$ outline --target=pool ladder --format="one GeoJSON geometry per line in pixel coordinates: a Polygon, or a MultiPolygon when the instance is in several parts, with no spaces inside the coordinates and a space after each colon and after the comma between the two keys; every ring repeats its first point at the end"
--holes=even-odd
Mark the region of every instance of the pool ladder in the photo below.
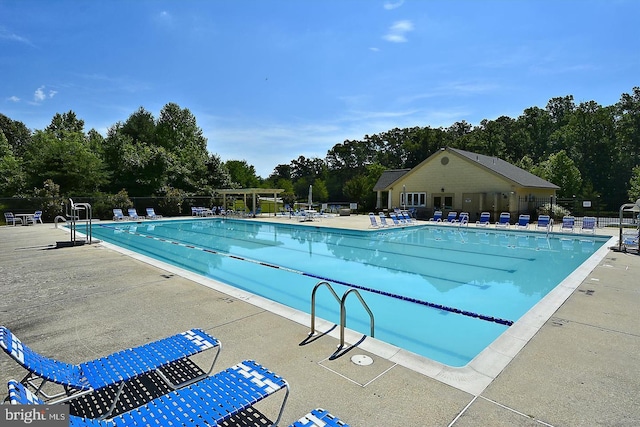
{"type": "Polygon", "coordinates": [[[310,336],[315,335],[316,334],[315,325],[315,304],[317,289],[325,285],[340,305],[340,344],[339,349],[344,348],[345,335],[344,331],[346,326],[346,306],[345,304],[348,296],[352,293],[356,295],[365,309],[368,313],[370,318],[370,336],[374,338],[374,316],[371,310],[356,288],[350,288],[343,294],[342,298],[339,297],[331,285],[331,284],[325,281],[321,281],[314,286],[311,298],[311,329],[310,336]]]}

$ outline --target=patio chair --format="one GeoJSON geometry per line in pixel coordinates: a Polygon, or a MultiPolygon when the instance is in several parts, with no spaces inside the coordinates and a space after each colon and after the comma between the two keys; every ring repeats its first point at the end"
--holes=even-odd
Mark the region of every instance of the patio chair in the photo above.
{"type": "Polygon", "coordinates": [[[289,426],[290,427],[348,427],[350,426],[339,419],[339,418],[333,415],[328,411],[321,408],[318,408],[313,410],[289,426]]]}
{"type": "Polygon", "coordinates": [[[135,220],[140,220],[145,218],[143,217],[142,217],[137,214],[137,210],[134,208],[129,208],[128,211],[128,215],[130,219],[135,220]]]}
{"type": "Polygon", "coordinates": [[[380,226],[377,221],[375,216],[374,213],[370,212],[369,214],[369,218],[371,223],[371,228],[379,228],[380,226]]]}
{"type": "Polygon", "coordinates": [[[507,228],[511,225],[510,222],[510,213],[508,212],[502,212],[500,215],[498,222],[495,223],[496,228],[507,228]]]}
{"type": "Polygon", "coordinates": [[[639,236],[640,232],[636,229],[629,231],[630,230],[625,230],[622,235],[621,246],[625,253],[629,250],[633,250],[639,253],[639,236]]]}
{"type": "Polygon", "coordinates": [[[159,219],[163,217],[164,216],[156,214],[154,208],[146,208],[146,217],[149,219],[159,219]]]}
{"type": "Polygon", "coordinates": [[[575,227],[575,218],[572,216],[565,216],[564,215],[562,224],[561,229],[562,232],[573,232],[575,227]]]}
{"type": "Polygon", "coordinates": [[[539,215],[537,220],[536,229],[543,229],[547,231],[552,231],[553,226],[552,221],[549,215],[539,215]]]}
{"type": "Polygon", "coordinates": [[[443,215],[442,211],[438,211],[440,210],[434,212],[434,216],[428,221],[439,222],[443,221],[442,220],[442,215],[443,215]]]}
{"type": "Polygon", "coordinates": [[[469,213],[467,212],[461,212],[457,220],[455,221],[461,226],[468,226],[469,218],[469,213]]]}
{"type": "Polygon", "coordinates": [[[530,215],[526,214],[522,214],[520,215],[519,216],[517,224],[516,222],[516,227],[519,229],[529,229],[530,215]]]}
{"type": "Polygon", "coordinates": [[[410,214],[408,211],[402,211],[401,210],[400,215],[406,222],[407,223],[415,223],[416,221],[410,214]]]}
{"type": "Polygon", "coordinates": [[[17,222],[21,223],[22,225],[22,219],[20,218],[15,217],[13,213],[11,212],[4,212],[5,220],[6,225],[12,224],[11,225],[15,226],[17,222]]]}
{"type": "Polygon", "coordinates": [[[385,212],[379,212],[379,217],[381,226],[384,227],[388,227],[392,225],[392,224],[387,223],[385,214],[383,213],[385,212]]]}
{"type": "Polygon", "coordinates": [[[581,231],[583,233],[588,233],[595,234],[596,228],[596,218],[594,217],[584,217],[582,222],[581,231]]]}
{"type": "Polygon", "coordinates": [[[389,213],[389,215],[393,223],[393,225],[397,226],[401,226],[402,224],[395,214],[396,213],[389,213]]]}
{"type": "Polygon", "coordinates": [[[479,227],[486,227],[490,225],[490,212],[481,212],[480,218],[477,222],[476,220],[476,225],[479,227]]]}
{"type": "Polygon", "coordinates": [[[114,208],[113,211],[113,220],[116,221],[128,219],[123,213],[122,209],[116,208],[114,208]]]}
{"type": "Polygon", "coordinates": [[[47,400],[48,405],[67,401],[106,387],[114,386],[116,393],[109,413],[113,410],[126,382],[148,372],[155,371],[173,388],[185,386],[210,373],[220,352],[221,342],[200,329],[193,329],[137,347],[123,350],[101,358],[74,365],[46,357],[34,351],[24,344],[6,327],[0,325],[0,347],[13,359],[29,372],[19,383],[32,388],[37,396],[47,400]],[[179,384],[173,383],[158,369],[215,347],[216,351],[210,369],[201,376],[179,384]],[[43,386],[49,382],[61,385],[66,390],[54,395],[48,395],[43,390],[43,386]]]}
{"type": "Polygon", "coordinates": [[[40,222],[42,224],[43,224],[42,217],[41,219],[42,215],[43,212],[41,210],[35,211],[34,215],[31,219],[34,225],[36,222],[40,222]]]}
{"type": "MultiPolygon", "coordinates": [[[[222,425],[224,421],[250,408],[255,404],[283,389],[285,393],[278,415],[272,426],[279,424],[289,393],[289,387],[287,381],[252,360],[246,360],[227,369],[193,383],[188,386],[158,397],[143,405],[109,419],[86,418],[73,415],[69,415],[69,425],[73,427],[78,426],[99,426],[103,427],[128,426],[211,426],[222,425]]],[[[10,404],[36,405],[45,403],[19,382],[12,380],[8,383],[10,404]]]]}
{"type": "Polygon", "coordinates": [[[457,222],[458,213],[454,211],[448,213],[447,217],[443,222],[450,224],[457,222]]]}

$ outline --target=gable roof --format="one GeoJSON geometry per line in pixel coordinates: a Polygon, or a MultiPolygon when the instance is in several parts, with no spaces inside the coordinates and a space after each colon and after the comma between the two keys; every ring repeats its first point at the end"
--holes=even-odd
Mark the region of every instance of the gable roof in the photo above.
{"type": "Polygon", "coordinates": [[[383,191],[388,187],[394,182],[412,170],[410,169],[396,169],[392,170],[385,170],[380,177],[374,186],[373,191],[383,191]]]}
{"type": "Polygon", "coordinates": [[[455,154],[462,158],[494,173],[497,174],[521,187],[528,188],[560,189],[560,187],[529,172],[497,157],[484,155],[450,147],[446,147],[436,152],[423,161],[412,169],[394,169],[384,171],[374,186],[373,191],[384,191],[390,187],[396,181],[407,174],[416,170],[421,167],[443,151],[455,154]]]}
{"type": "Polygon", "coordinates": [[[470,152],[458,149],[447,147],[446,150],[457,154],[466,158],[471,161],[480,165],[507,179],[512,181],[522,187],[531,187],[540,188],[559,189],[560,187],[510,163],[499,158],[470,152]]]}

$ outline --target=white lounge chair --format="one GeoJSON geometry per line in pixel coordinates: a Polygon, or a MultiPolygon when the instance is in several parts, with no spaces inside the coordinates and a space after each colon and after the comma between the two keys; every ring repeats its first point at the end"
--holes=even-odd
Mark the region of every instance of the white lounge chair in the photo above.
{"type": "Polygon", "coordinates": [[[594,217],[583,217],[581,229],[582,234],[583,233],[588,233],[595,234],[596,228],[596,218],[594,217]]]}
{"type": "Polygon", "coordinates": [[[476,220],[476,225],[480,227],[486,227],[490,225],[490,212],[481,212],[480,218],[477,222],[476,220]]]}
{"type": "Polygon", "coordinates": [[[162,215],[160,215],[156,214],[154,208],[146,208],[146,217],[149,219],[158,219],[162,218],[162,215]]]}
{"type": "Polygon", "coordinates": [[[508,212],[502,212],[500,215],[498,222],[495,223],[496,228],[506,228],[510,227],[510,213],[508,212]]]}
{"type": "Polygon", "coordinates": [[[537,222],[536,227],[537,230],[543,229],[547,231],[552,231],[553,225],[553,223],[549,215],[539,215],[538,218],[537,222]]]}
{"type": "Polygon", "coordinates": [[[572,216],[565,216],[564,215],[562,224],[561,229],[562,232],[573,232],[575,227],[575,218],[572,216]]]}
{"type": "Polygon", "coordinates": [[[377,221],[375,216],[373,212],[370,212],[369,214],[369,218],[371,223],[370,227],[373,228],[379,228],[380,226],[377,221]]]}
{"type": "Polygon", "coordinates": [[[516,222],[516,227],[519,229],[528,229],[529,227],[530,215],[526,214],[523,214],[519,215],[519,216],[517,224],[516,222]]]}

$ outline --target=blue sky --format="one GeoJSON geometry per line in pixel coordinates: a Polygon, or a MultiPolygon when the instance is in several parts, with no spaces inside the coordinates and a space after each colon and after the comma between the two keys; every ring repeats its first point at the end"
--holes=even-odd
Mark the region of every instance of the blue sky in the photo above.
{"type": "Polygon", "coordinates": [[[505,115],[516,118],[529,106],[545,107],[551,97],[573,95],[577,103],[591,100],[608,106],[640,84],[640,39],[636,29],[640,0],[498,0],[353,0],[69,1],[0,0],[0,112],[32,129],[45,129],[55,114],[73,110],[85,123],[85,131],[94,128],[105,136],[108,128],[143,107],[157,118],[162,107],[171,101],[191,110],[208,140],[208,150],[226,160],[246,160],[264,178],[279,164],[287,164],[300,155],[323,158],[333,145],[391,129],[417,126],[446,127],[461,119],[473,124],[505,115]]]}

